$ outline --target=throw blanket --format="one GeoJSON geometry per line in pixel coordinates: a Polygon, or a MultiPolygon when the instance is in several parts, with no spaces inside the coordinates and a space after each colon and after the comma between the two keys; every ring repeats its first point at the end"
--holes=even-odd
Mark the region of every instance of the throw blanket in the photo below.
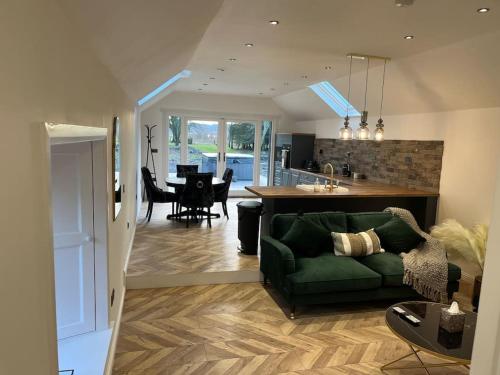
{"type": "Polygon", "coordinates": [[[424,297],[437,302],[448,303],[447,289],[448,277],[448,267],[446,253],[444,248],[439,241],[421,230],[412,214],[407,210],[399,208],[390,207],[383,210],[389,212],[403,220],[426,240],[416,248],[407,253],[402,253],[399,255],[403,258],[404,272],[403,282],[411,287],[424,297]]]}

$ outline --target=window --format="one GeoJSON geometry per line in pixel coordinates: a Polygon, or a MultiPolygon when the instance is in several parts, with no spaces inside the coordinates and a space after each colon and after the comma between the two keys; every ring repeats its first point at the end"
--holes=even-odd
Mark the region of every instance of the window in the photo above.
{"type": "Polygon", "coordinates": [[[341,117],[345,117],[347,114],[346,108],[349,107],[349,115],[353,117],[357,117],[362,116],[342,95],[329,81],[324,81],[308,86],[314,92],[333,110],[341,117]]]}

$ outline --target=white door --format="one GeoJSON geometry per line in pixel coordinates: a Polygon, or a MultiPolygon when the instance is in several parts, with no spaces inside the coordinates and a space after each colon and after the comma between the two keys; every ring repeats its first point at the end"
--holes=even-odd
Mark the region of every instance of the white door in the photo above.
{"type": "Polygon", "coordinates": [[[58,339],[85,333],[95,330],[94,251],[92,153],[91,142],[86,142],[52,146],[51,154],[54,245],[56,304],[58,339]]]}

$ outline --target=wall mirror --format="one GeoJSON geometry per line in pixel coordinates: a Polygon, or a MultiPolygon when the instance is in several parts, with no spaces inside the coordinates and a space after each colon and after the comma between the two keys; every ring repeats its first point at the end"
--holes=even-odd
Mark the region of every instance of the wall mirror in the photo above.
{"type": "Polygon", "coordinates": [[[113,217],[115,221],[121,209],[122,195],[122,187],[120,175],[121,161],[121,153],[120,130],[120,122],[119,117],[114,116],[113,121],[113,129],[112,152],[112,163],[113,199],[113,217]]]}

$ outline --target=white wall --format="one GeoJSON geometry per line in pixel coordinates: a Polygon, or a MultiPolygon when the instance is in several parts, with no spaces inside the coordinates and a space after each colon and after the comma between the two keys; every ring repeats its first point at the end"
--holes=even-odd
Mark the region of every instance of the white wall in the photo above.
{"type": "MultiPolygon", "coordinates": [[[[491,108],[437,113],[384,116],[386,139],[421,140],[444,140],[443,166],[441,180],[438,223],[450,217],[456,219],[464,225],[469,226],[479,223],[489,223],[491,216],[496,174],[500,152],[500,108],[491,108]]],[[[324,120],[297,122],[292,129],[296,131],[316,133],[318,138],[337,138],[339,129],[343,123],[343,119],[335,118],[330,120],[324,120]]],[[[466,273],[476,273],[478,269],[457,261],[463,265],[466,273]]],[[[356,129],[359,123],[359,117],[351,120],[351,128],[356,129]]],[[[373,131],[378,118],[369,117],[369,122],[373,131]]]]}
{"type": "Polygon", "coordinates": [[[295,122],[288,117],[275,103],[271,98],[265,98],[248,96],[209,94],[186,92],[174,92],[148,109],[144,113],[158,112],[162,109],[167,110],[175,110],[196,111],[212,113],[221,113],[241,115],[268,115],[280,118],[280,126],[285,127],[291,126],[295,122]]]}
{"type": "Polygon", "coordinates": [[[476,375],[500,375],[500,293],[498,293],[498,286],[500,283],[500,274],[497,267],[500,263],[500,169],[499,167],[496,181],[495,198],[492,208],[493,214],[492,218],[489,238],[487,246],[487,252],[482,286],[478,320],[473,351],[471,374],[476,375]]]}
{"type": "MultiPolygon", "coordinates": [[[[0,374],[23,374],[52,375],[57,373],[57,349],[55,323],[52,246],[51,239],[48,175],[44,173],[46,165],[42,157],[42,123],[46,121],[105,127],[111,131],[112,118],[115,114],[120,116],[122,126],[123,180],[127,188],[121,212],[116,222],[109,221],[109,287],[116,289],[115,304],[111,312],[111,319],[115,319],[123,288],[121,271],[135,221],[135,181],[134,164],[135,148],[132,118],[133,106],[110,74],[95,57],[55,0],[5,0],[0,3],[0,44],[2,51],[0,62],[0,130],[0,169],[2,173],[0,188],[0,204],[3,213],[0,217],[0,294],[2,301],[0,312],[0,374]],[[126,229],[127,220],[132,224],[130,230],[126,229]]],[[[107,149],[111,155],[111,141],[107,149]]]]}

